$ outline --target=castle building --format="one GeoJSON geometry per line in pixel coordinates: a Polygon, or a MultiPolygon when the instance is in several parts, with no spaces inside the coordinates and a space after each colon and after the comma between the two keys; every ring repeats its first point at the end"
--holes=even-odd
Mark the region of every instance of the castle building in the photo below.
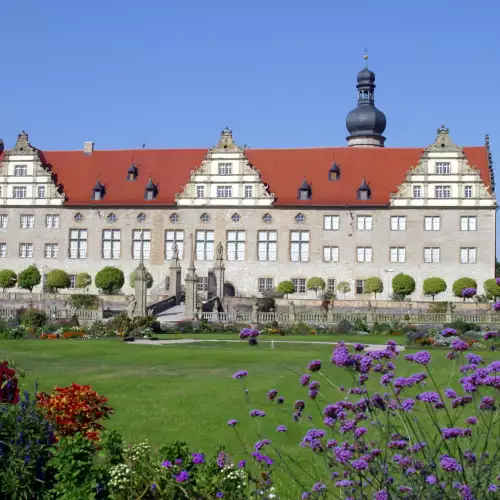
{"type": "Polygon", "coordinates": [[[443,277],[449,287],[442,299],[450,298],[453,280],[466,276],[476,278],[481,294],[483,282],[494,276],[496,198],[488,137],[484,146],[460,147],[453,142],[447,127],[440,127],[433,142],[425,148],[384,148],[386,116],[375,107],[375,74],[366,67],[357,76],[358,104],[347,116],[347,146],[299,149],[251,149],[238,146],[230,129],[224,129],[217,144],[211,149],[151,149],[98,151],[87,141],[81,151],[46,151],[32,146],[25,131],[20,133],[14,146],[6,151],[0,144],[0,267],[19,271],[35,263],[45,276],[51,269],[64,269],[70,274],[73,288],[76,274],[86,271],[93,276],[106,265],[122,268],[127,279],[141,258],[154,278],[152,293],[168,295],[169,268],[174,242],[178,246],[183,278],[193,250],[200,293],[209,291],[209,276],[214,266],[214,249],[220,241],[224,248],[224,294],[229,295],[255,296],[285,280],[293,280],[296,298],[315,296],[305,288],[308,277],[321,276],[332,291],[340,281],[349,282],[351,289],[345,298],[364,297],[364,279],[378,275],[386,288],[379,298],[387,298],[391,291],[390,280],[401,271],[414,277],[417,286],[413,299],[423,299],[422,282],[429,277],[443,277]]]}

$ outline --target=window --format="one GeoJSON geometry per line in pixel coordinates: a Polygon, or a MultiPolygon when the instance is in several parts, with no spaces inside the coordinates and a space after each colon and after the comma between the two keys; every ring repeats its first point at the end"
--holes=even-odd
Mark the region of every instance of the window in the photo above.
{"type": "Polygon", "coordinates": [[[102,253],[103,259],[111,259],[116,260],[120,258],[121,250],[121,230],[116,230],[107,229],[103,230],[102,243],[102,253]]]}
{"type": "Polygon", "coordinates": [[[208,277],[204,276],[205,277],[198,277],[197,286],[197,291],[200,292],[207,292],[208,290],[208,277]]]}
{"type": "Polygon", "coordinates": [[[145,261],[150,258],[151,239],[151,230],[133,230],[132,236],[133,234],[132,255],[133,259],[140,260],[141,256],[141,247],[142,249],[142,257],[145,261]]]}
{"type": "Polygon", "coordinates": [[[22,258],[32,258],[33,256],[33,244],[31,243],[21,243],[19,249],[19,257],[22,258]]]}
{"type": "Polygon", "coordinates": [[[372,262],[372,248],[370,247],[357,247],[357,261],[360,262],[372,262]]]}
{"type": "Polygon", "coordinates": [[[244,188],[244,197],[247,198],[252,198],[253,196],[253,187],[250,185],[246,185],[244,188]]]}
{"type": "Polygon", "coordinates": [[[391,247],[390,250],[390,262],[393,263],[404,263],[406,260],[406,249],[403,247],[391,247]]]}
{"type": "Polygon", "coordinates": [[[107,222],[112,223],[116,222],[117,221],[117,217],[116,214],[112,213],[109,213],[106,218],[107,222]]]}
{"type": "Polygon", "coordinates": [[[274,290],[274,279],[272,278],[258,278],[258,289],[260,293],[270,290],[274,290]]]}
{"type": "Polygon", "coordinates": [[[303,201],[305,200],[309,200],[310,198],[310,190],[306,189],[300,189],[298,193],[298,199],[303,201]]]}
{"type": "Polygon", "coordinates": [[[477,257],[477,249],[475,248],[460,248],[460,262],[463,264],[472,264],[476,263],[477,257]]]}
{"type": "Polygon", "coordinates": [[[0,216],[0,228],[7,228],[8,226],[8,216],[4,214],[3,214],[1,215],[0,216]]]}
{"type": "Polygon", "coordinates": [[[271,223],[272,221],[272,215],[268,213],[267,213],[262,217],[263,221],[263,222],[267,223],[271,223]]]}
{"type": "Polygon", "coordinates": [[[305,219],[305,216],[301,213],[300,213],[295,216],[295,222],[298,223],[304,223],[305,219]]]}
{"type": "Polygon", "coordinates": [[[235,213],[231,216],[231,220],[236,223],[240,221],[241,220],[241,216],[237,213],[235,213]]]}
{"type": "Polygon", "coordinates": [[[461,231],[476,231],[477,224],[477,220],[475,216],[464,216],[462,217],[461,218],[461,231]]]}
{"type": "Polygon", "coordinates": [[[84,217],[82,216],[84,215],[79,212],[74,215],[74,220],[75,222],[79,222],[83,221],[84,217]]]}
{"type": "Polygon", "coordinates": [[[276,261],[277,257],[277,231],[269,230],[271,231],[263,230],[258,231],[258,261],[276,261]]]}
{"type": "Polygon", "coordinates": [[[38,186],[37,193],[38,200],[39,199],[44,199],[45,197],[45,186],[38,186]]]}
{"type": "Polygon", "coordinates": [[[466,185],[464,188],[464,197],[469,199],[472,198],[472,186],[470,185],[466,185]]]}
{"type": "Polygon", "coordinates": [[[87,252],[87,229],[71,229],[70,232],[70,238],[69,257],[73,259],[85,259],[87,252]]]}
{"type": "Polygon", "coordinates": [[[199,198],[204,198],[205,196],[205,186],[203,185],[197,185],[196,190],[196,197],[199,198]]]}
{"type": "Polygon", "coordinates": [[[326,291],[333,292],[335,292],[335,279],[331,278],[328,278],[327,280],[326,287],[326,291]]]}
{"type": "Polygon", "coordinates": [[[0,258],[5,258],[6,256],[7,248],[7,244],[5,243],[0,243],[0,258]]]}
{"type": "Polygon", "coordinates": [[[76,289],[76,275],[73,274],[72,276],[70,273],[69,278],[70,282],[69,289],[76,289]]]}
{"type": "Polygon", "coordinates": [[[451,198],[451,186],[436,186],[435,189],[435,197],[440,199],[451,198]]]}
{"type": "Polygon", "coordinates": [[[437,162],[436,165],[436,174],[439,175],[445,175],[450,174],[451,170],[450,169],[450,163],[448,162],[437,162]]]}
{"type": "Polygon", "coordinates": [[[197,230],[196,233],[196,260],[213,260],[214,246],[214,231],[206,230],[197,230]]]}
{"type": "Polygon", "coordinates": [[[27,189],[28,188],[24,187],[15,186],[13,189],[13,197],[17,199],[26,198],[27,196],[27,189]]]}
{"type": "Polygon", "coordinates": [[[228,260],[236,260],[241,261],[245,259],[245,231],[227,231],[227,256],[228,260]]]}
{"type": "Polygon", "coordinates": [[[290,231],[290,260],[293,262],[307,262],[309,259],[309,231],[290,231]]]}
{"type": "Polygon", "coordinates": [[[45,226],[48,228],[59,228],[60,218],[60,216],[55,214],[47,214],[45,218],[45,226]]]}
{"type": "Polygon", "coordinates": [[[424,217],[424,227],[426,231],[439,231],[440,229],[440,217],[438,216],[428,216],[424,217]]]}
{"type": "Polygon", "coordinates": [[[364,294],[364,287],[365,281],[363,280],[356,280],[356,294],[364,294]]]}
{"type": "Polygon", "coordinates": [[[168,292],[170,289],[170,278],[168,275],[165,279],[165,288],[168,292]]]}
{"type": "Polygon", "coordinates": [[[439,263],[440,261],[440,248],[436,247],[428,247],[424,248],[424,262],[427,263],[439,263]]]}
{"type": "Polygon", "coordinates": [[[340,217],[338,215],[334,215],[332,216],[324,216],[324,230],[330,230],[334,231],[339,230],[340,221],[340,217]]]}
{"type": "Polygon", "coordinates": [[[183,258],[184,238],[184,230],[167,230],[165,234],[165,260],[171,260],[173,256],[173,245],[176,244],[178,249],[179,260],[183,258]]]}
{"type": "Polygon", "coordinates": [[[405,231],[406,229],[406,217],[404,216],[392,216],[391,219],[391,230],[394,231],[405,231]]]}
{"type": "MultiPolygon", "coordinates": [[[[148,189],[147,191],[146,189],[146,194],[145,199],[151,201],[149,200],[153,200],[155,198],[155,194],[154,190],[148,189]]],[[[101,199],[101,193],[98,191],[96,191],[95,194],[95,199],[97,200],[101,199]]]]}
{"type": "Polygon", "coordinates": [[[339,260],[339,248],[337,247],[336,247],[327,246],[323,247],[323,258],[325,262],[338,262],[339,260]]]}
{"type": "Polygon", "coordinates": [[[200,217],[200,221],[203,223],[208,223],[210,221],[210,217],[207,213],[203,213],[200,217]]]}
{"type": "Polygon", "coordinates": [[[421,186],[417,185],[415,186],[413,186],[413,198],[415,199],[419,199],[422,197],[421,194],[421,186]]]}
{"type": "Polygon", "coordinates": [[[217,186],[217,197],[220,198],[231,198],[232,196],[232,186],[217,186]]]}
{"type": "Polygon", "coordinates": [[[179,215],[176,213],[172,213],[169,218],[170,222],[173,223],[178,223],[179,221],[179,215]]]}
{"type": "Polygon", "coordinates": [[[294,278],[290,281],[292,281],[294,288],[294,293],[306,293],[306,280],[304,279],[300,279],[294,278]]]}
{"type": "Polygon", "coordinates": [[[227,176],[232,174],[232,164],[230,163],[219,163],[218,166],[218,174],[223,176],[227,176]]]}
{"type": "Polygon", "coordinates": [[[14,168],[14,175],[17,176],[27,176],[27,165],[16,165],[14,168]]]}
{"type": "Polygon", "coordinates": [[[46,243],[45,246],[45,250],[44,252],[45,258],[50,259],[54,259],[58,258],[58,244],[52,243],[46,243]]]}
{"type": "Polygon", "coordinates": [[[21,215],[20,222],[20,227],[24,229],[28,229],[34,228],[34,215],[21,215]]]}
{"type": "Polygon", "coordinates": [[[371,231],[372,229],[372,216],[357,216],[357,230],[360,231],[371,231]]]}
{"type": "Polygon", "coordinates": [[[139,213],[136,218],[136,219],[139,223],[143,223],[146,219],[146,215],[143,213],[139,213]]]}

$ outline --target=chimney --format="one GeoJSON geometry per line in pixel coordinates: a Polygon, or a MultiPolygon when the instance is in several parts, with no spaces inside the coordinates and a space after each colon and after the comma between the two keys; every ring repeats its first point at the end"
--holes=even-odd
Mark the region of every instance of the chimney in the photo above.
{"type": "Polygon", "coordinates": [[[84,142],[84,146],[83,150],[85,155],[92,155],[93,153],[94,147],[94,143],[92,142],[84,142]]]}

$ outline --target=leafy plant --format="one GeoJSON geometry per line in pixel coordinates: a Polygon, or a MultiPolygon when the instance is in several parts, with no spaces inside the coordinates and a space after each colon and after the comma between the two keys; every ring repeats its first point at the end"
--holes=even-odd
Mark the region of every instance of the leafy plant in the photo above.
{"type": "Polygon", "coordinates": [[[18,284],[19,288],[29,290],[31,294],[34,287],[41,283],[41,275],[38,269],[35,265],[32,265],[27,268],[19,273],[18,280],[18,284]]]}
{"type": "Polygon", "coordinates": [[[461,298],[465,298],[462,293],[465,289],[469,288],[473,289],[477,289],[477,283],[473,278],[463,277],[456,280],[453,284],[452,288],[454,296],[461,298]]]}
{"type": "Polygon", "coordinates": [[[54,269],[47,274],[46,287],[52,290],[57,290],[67,288],[70,286],[70,279],[68,274],[63,270],[58,269],[54,269]]]}
{"type": "Polygon", "coordinates": [[[323,278],[319,277],[311,277],[307,282],[306,286],[308,290],[314,290],[317,298],[317,295],[319,290],[324,290],[326,286],[326,284],[323,278]]]}
{"type": "MultiPolygon", "coordinates": [[[[429,303],[428,309],[428,313],[440,314],[445,313],[447,312],[448,308],[448,302],[446,301],[441,301],[437,302],[429,303]]],[[[452,310],[454,309],[454,305],[452,303],[451,306],[452,310]]]]}
{"type": "Polygon", "coordinates": [[[5,293],[6,289],[12,288],[16,285],[17,281],[17,277],[16,273],[12,270],[8,269],[2,269],[4,270],[0,270],[0,286],[5,293]]]}
{"type": "Polygon", "coordinates": [[[98,295],[80,294],[72,294],[70,297],[70,302],[71,306],[78,310],[83,309],[89,310],[90,309],[97,309],[100,303],[98,295]]]}
{"type": "Polygon", "coordinates": [[[489,300],[494,300],[496,301],[500,296],[500,286],[496,283],[496,279],[489,279],[484,282],[484,287],[486,298],[489,300]]]}
{"type": "Polygon", "coordinates": [[[95,283],[96,287],[102,290],[106,294],[112,294],[117,292],[123,287],[124,283],[124,275],[122,270],[118,268],[111,266],[107,266],[98,272],[95,277],[95,283]]]}
{"type": "Polygon", "coordinates": [[[81,272],[83,273],[79,273],[76,277],[76,287],[88,291],[88,289],[92,283],[92,279],[89,273],[85,272],[81,272]]]}
{"type": "Polygon", "coordinates": [[[411,295],[415,290],[415,285],[416,287],[415,281],[412,277],[404,273],[400,273],[393,278],[392,282],[393,292],[403,297],[403,301],[408,295],[411,295]]]}
{"type": "Polygon", "coordinates": [[[344,281],[339,283],[338,282],[337,289],[338,292],[343,294],[345,299],[346,294],[350,292],[351,291],[351,287],[349,283],[344,281]]]}
{"type": "Polygon", "coordinates": [[[292,281],[287,280],[281,282],[277,285],[276,292],[285,296],[285,297],[289,295],[294,293],[295,289],[294,285],[293,285],[292,281]]]}
{"type": "Polygon", "coordinates": [[[384,289],[383,283],[381,279],[378,277],[370,277],[365,280],[365,285],[364,289],[365,293],[374,293],[376,300],[377,293],[382,293],[384,289]]]}
{"type": "Polygon", "coordinates": [[[447,287],[446,282],[442,278],[438,277],[433,277],[424,279],[423,286],[424,295],[431,296],[433,301],[435,300],[435,296],[446,291],[447,287]]]}
{"type": "MultiPolygon", "coordinates": [[[[145,271],[146,277],[146,287],[149,289],[153,286],[154,280],[153,276],[151,274],[148,270],[145,271]]],[[[135,287],[135,283],[137,274],[136,273],[137,270],[135,270],[130,274],[129,279],[130,285],[133,289],[135,287]]]]}
{"type": "Polygon", "coordinates": [[[35,308],[29,308],[22,313],[20,318],[21,324],[28,328],[36,329],[41,327],[45,324],[47,320],[47,316],[45,312],[39,309],[35,308]]]}

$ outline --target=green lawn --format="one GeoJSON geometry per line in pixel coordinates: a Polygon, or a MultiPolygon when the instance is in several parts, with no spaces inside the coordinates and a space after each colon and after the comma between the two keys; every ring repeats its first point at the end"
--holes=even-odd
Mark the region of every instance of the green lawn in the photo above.
{"type": "MultiPolygon", "coordinates": [[[[235,418],[240,421],[239,433],[243,441],[251,445],[261,436],[266,436],[303,459],[310,460],[310,453],[297,447],[300,439],[310,427],[322,426],[322,419],[314,402],[307,402],[307,390],[299,385],[298,379],[311,359],[322,359],[324,368],[320,373],[327,376],[333,384],[350,386],[350,378],[347,372],[330,364],[332,346],[320,344],[281,344],[275,349],[264,343],[252,348],[246,343],[219,343],[213,342],[167,346],[133,345],[114,340],[68,340],[42,341],[18,340],[14,341],[0,341],[0,358],[14,360],[19,367],[26,371],[26,377],[22,381],[23,388],[32,389],[34,382],[38,380],[40,390],[49,391],[56,385],[67,385],[73,382],[90,385],[108,398],[116,412],[107,425],[121,431],[128,441],[137,442],[147,438],[151,443],[159,445],[174,439],[187,441],[192,447],[210,452],[222,444],[239,455],[244,451],[233,430],[226,425],[228,419],[235,418]],[[305,415],[312,415],[312,421],[305,419],[297,424],[291,421],[291,406],[296,399],[305,399],[307,405],[305,415]],[[285,398],[287,404],[278,406],[267,401],[267,390],[276,388],[285,398]],[[250,419],[248,415],[249,407],[265,410],[268,416],[263,419],[250,419]],[[248,370],[248,379],[234,380],[230,376],[239,369],[248,370]],[[277,434],[274,428],[283,423],[291,430],[287,435],[277,434]],[[245,403],[244,386],[249,388],[249,406],[245,403]]],[[[433,371],[442,389],[449,386],[458,389],[459,372],[452,373],[452,362],[445,360],[446,350],[433,350],[433,371]]],[[[313,377],[322,383],[325,398],[318,400],[318,406],[322,408],[326,402],[333,402],[346,396],[331,386],[319,373],[313,377]]],[[[399,376],[422,371],[422,367],[404,361],[401,355],[397,362],[399,376]]],[[[483,350],[482,355],[490,361],[499,357],[483,350]]],[[[383,392],[376,376],[371,387],[383,392]]],[[[196,335],[183,335],[186,339],[196,335]]]]}

